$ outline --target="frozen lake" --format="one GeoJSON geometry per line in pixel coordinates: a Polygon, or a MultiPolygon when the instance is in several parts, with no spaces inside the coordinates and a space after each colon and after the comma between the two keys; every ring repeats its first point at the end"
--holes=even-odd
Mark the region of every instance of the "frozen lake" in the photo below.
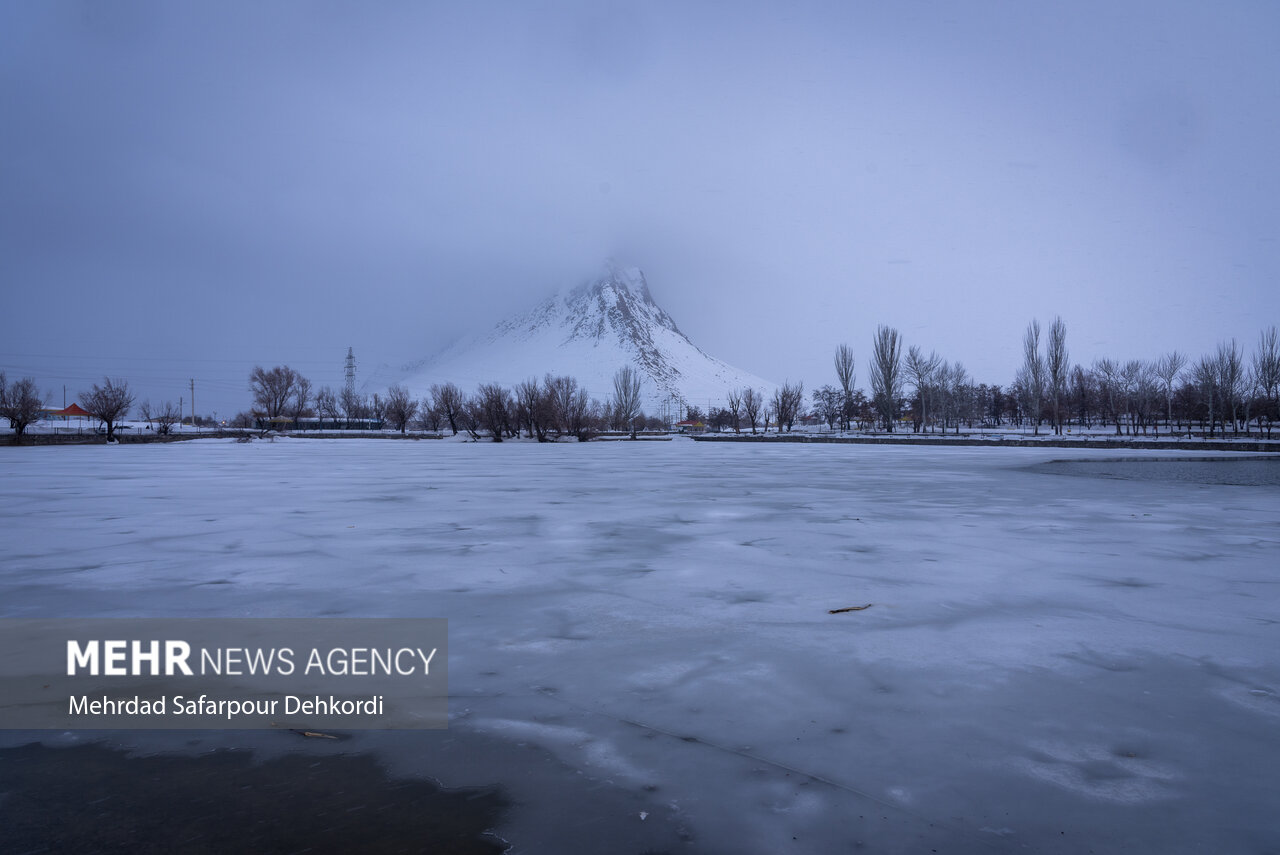
{"type": "MultiPolygon", "coordinates": [[[[1198,462],[1211,476],[1188,478],[1115,474],[1116,459],[1170,458],[1166,452],[736,444],[674,442],[542,444],[294,440],[0,449],[0,617],[140,616],[443,617],[450,619],[450,731],[362,733],[334,748],[273,733],[111,734],[108,743],[148,751],[251,747],[262,753],[371,751],[396,773],[433,776],[450,786],[501,784],[514,803],[499,831],[518,852],[830,852],[855,850],[901,852],[1259,852],[1280,849],[1280,486],[1208,482],[1237,463],[1198,462]],[[1067,456],[1093,461],[1081,466],[1042,465],[1067,456]]],[[[89,735],[42,734],[52,745],[85,741],[89,735]]],[[[32,733],[3,733],[3,745],[31,741],[32,733]]]]}

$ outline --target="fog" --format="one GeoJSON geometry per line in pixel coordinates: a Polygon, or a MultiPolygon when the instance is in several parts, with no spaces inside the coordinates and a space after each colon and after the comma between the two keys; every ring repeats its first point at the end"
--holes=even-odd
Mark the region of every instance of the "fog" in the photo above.
{"type": "Polygon", "coordinates": [[[1018,3],[784,4],[380,4],[373,9],[347,4],[6,3],[0,5],[0,95],[6,119],[0,142],[0,365],[11,377],[32,376],[60,403],[105,374],[129,378],[141,399],[178,400],[195,378],[200,411],[229,415],[248,406],[247,373],[254,364],[292,364],[319,385],[340,383],[346,347],[354,347],[363,370],[415,360],[548,294],[595,276],[608,258],[643,267],[655,297],[705,351],[762,377],[831,383],[830,354],[844,340],[865,363],[876,323],[899,326],[908,342],[962,361],[981,382],[1011,381],[1022,327],[1031,319],[1065,318],[1074,359],[1155,357],[1175,347],[1197,354],[1232,336],[1251,348],[1259,329],[1280,317],[1277,171],[1271,158],[1280,143],[1280,63],[1271,44],[1280,13],[1272,4],[1083,3],[1054,9],[1018,3]]]}

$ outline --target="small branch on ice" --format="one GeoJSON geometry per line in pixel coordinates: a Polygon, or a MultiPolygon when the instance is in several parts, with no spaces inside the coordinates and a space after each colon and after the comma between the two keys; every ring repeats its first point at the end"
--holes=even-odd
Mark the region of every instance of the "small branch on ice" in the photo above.
{"type": "Polygon", "coordinates": [[[856,606],[834,609],[828,611],[829,614],[835,614],[865,610],[869,608],[874,604],[869,603],[861,606],[856,606]]]}

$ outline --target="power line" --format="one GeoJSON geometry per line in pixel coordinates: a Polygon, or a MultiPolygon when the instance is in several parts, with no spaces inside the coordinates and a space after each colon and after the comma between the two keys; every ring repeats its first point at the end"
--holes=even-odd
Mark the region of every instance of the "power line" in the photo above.
{"type": "MultiPolygon", "coordinates": [[[[195,357],[149,356],[130,356],[103,354],[77,354],[67,353],[47,354],[10,351],[0,351],[0,363],[9,360],[48,360],[71,361],[90,364],[111,363],[162,363],[166,365],[182,365],[195,364],[245,366],[246,373],[254,366],[263,364],[264,360],[258,359],[226,359],[195,357]]],[[[331,360],[317,357],[308,359],[290,359],[283,361],[294,367],[319,368],[333,365],[331,360]]]]}

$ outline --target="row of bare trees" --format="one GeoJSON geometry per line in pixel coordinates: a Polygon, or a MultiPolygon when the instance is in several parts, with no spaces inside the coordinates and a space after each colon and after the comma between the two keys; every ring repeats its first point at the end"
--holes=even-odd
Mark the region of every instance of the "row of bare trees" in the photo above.
{"type": "Polygon", "coordinates": [[[1159,433],[1162,420],[1167,431],[1198,425],[1212,437],[1218,432],[1247,433],[1251,420],[1270,437],[1274,421],[1279,417],[1277,392],[1280,387],[1280,344],[1275,326],[1264,330],[1250,361],[1235,340],[1220,343],[1214,351],[1194,361],[1176,350],[1154,360],[1118,361],[1100,357],[1089,368],[1070,364],[1065,343],[1066,330],[1061,318],[1054,318],[1043,352],[1039,347],[1039,324],[1033,320],[1024,334],[1024,359],[1014,383],[1014,395],[1037,434],[1041,423],[1047,421],[1057,435],[1073,423],[1084,428],[1097,424],[1113,424],[1116,434],[1159,433]]]}
{"type": "Polygon", "coordinates": [[[496,442],[521,436],[545,442],[569,436],[584,441],[605,431],[627,431],[634,439],[639,429],[663,427],[661,419],[646,417],[641,408],[641,383],[639,373],[628,365],[615,373],[613,395],[603,403],[592,396],[574,377],[546,374],[542,380],[530,378],[509,389],[497,383],[481,384],[473,395],[467,395],[453,383],[433,385],[416,409],[421,427],[429,431],[441,431],[447,427],[454,435],[464,430],[474,439],[486,437],[496,442]]]}
{"type": "Polygon", "coordinates": [[[255,367],[249,375],[249,388],[253,402],[252,408],[237,415],[232,424],[239,427],[263,426],[268,427],[301,426],[305,420],[315,419],[321,428],[327,426],[364,427],[381,425],[403,411],[403,401],[379,394],[365,395],[347,387],[337,392],[327,385],[313,392],[312,382],[293,368],[286,365],[271,368],[255,367]]]}
{"type": "Polygon", "coordinates": [[[797,420],[821,421],[833,430],[877,428],[891,432],[907,419],[915,432],[959,431],[961,427],[1015,425],[1039,433],[1043,425],[1058,435],[1075,429],[1114,426],[1116,434],[1159,433],[1162,423],[1166,431],[1200,429],[1208,434],[1249,432],[1251,424],[1270,438],[1274,422],[1280,418],[1280,344],[1275,326],[1264,330],[1250,360],[1234,339],[1195,361],[1176,351],[1153,361],[1096,359],[1090,367],[1071,363],[1065,322],[1056,316],[1044,332],[1035,319],[1027,326],[1022,339],[1023,360],[1010,387],[977,383],[960,361],[951,362],[916,345],[906,347],[898,330],[882,325],[876,329],[868,371],[871,397],[856,387],[856,361],[847,343],[836,348],[834,367],[838,385],[827,384],[813,391],[808,412],[803,411],[803,384],[783,384],[769,400],[754,389],[730,390],[727,406],[706,414],[713,429],[757,432],[758,427],[789,430],[797,420]]]}
{"type": "MultiPolygon", "coordinates": [[[[29,426],[40,419],[48,409],[47,402],[48,396],[40,392],[33,378],[28,377],[9,383],[4,372],[0,370],[0,417],[7,419],[16,441],[21,439],[29,426]]],[[[104,378],[103,384],[93,384],[91,390],[80,393],[81,408],[101,423],[105,430],[109,441],[115,439],[115,430],[128,413],[135,400],[126,381],[120,379],[104,378]]]]}
{"type": "Polygon", "coordinates": [[[251,372],[249,387],[254,399],[253,409],[236,417],[241,426],[298,426],[313,418],[322,429],[327,421],[331,426],[391,428],[404,434],[412,426],[431,432],[466,432],[475,438],[486,437],[498,441],[523,435],[543,442],[570,435],[582,441],[605,430],[629,431],[634,438],[639,429],[659,426],[661,420],[646,418],[641,409],[641,379],[638,371],[628,366],[615,373],[613,396],[602,404],[572,377],[547,375],[540,381],[533,377],[509,389],[497,383],[482,384],[470,395],[453,383],[434,384],[420,401],[401,385],[392,385],[384,395],[367,395],[344,389],[340,394],[325,386],[312,395],[310,382],[287,365],[269,369],[257,367],[251,372]]]}
{"type": "Polygon", "coordinates": [[[825,385],[813,393],[814,415],[832,427],[845,431],[855,426],[862,430],[876,423],[888,431],[892,431],[903,404],[904,384],[913,371],[922,370],[918,361],[921,357],[918,348],[911,348],[904,368],[901,336],[896,329],[882,325],[877,328],[869,370],[871,397],[867,398],[863,391],[856,387],[856,362],[851,346],[843,343],[836,348],[834,366],[838,387],[825,385]]]}
{"type": "Polygon", "coordinates": [[[776,388],[771,396],[766,396],[759,390],[747,387],[729,392],[727,406],[713,410],[705,415],[695,407],[688,408],[688,419],[693,420],[703,420],[714,429],[721,430],[732,428],[736,433],[748,428],[754,435],[758,428],[767,433],[770,425],[774,425],[779,432],[792,430],[795,423],[806,417],[803,382],[792,383],[788,381],[776,388]]]}
{"type": "MultiPolygon", "coordinates": [[[[717,429],[790,431],[798,420],[815,417],[840,430],[873,426],[892,432],[906,414],[916,432],[1011,424],[1030,427],[1036,434],[1045,423],[1058,435],[1075,427],[1113,426],[1118,435],[1190,429],[1197,426],[1208,434],[1248,432],[1253,423],[1269,437],[1280,414],[1280,339],[1274,326],[1264,330],[1250,358],[1233,339],[1195,360],[1175,350],[1153,361],[1097,359],[1088,367],[1070,363],[1065,322],[1055,317],[1044,339],[1038,320],[1028,324],[1022,339],[1023,361],[1010,388],[975,383],[963,365],[913,345],[905,349],[898,330],[883,325],[877,328],[869,368],[871,397],[856,386],[856,361],[847,343],[836,348],[834,366],[838,386],[826,385],[812,392],[811,411],[806,413],[803,383],[785,383],[769,397],[751,387],[729,392],[728,405],[704,414],[691,406],[689,418],[704,419],[717,429]]],[[[403,433],[411,426],[501,440],[522,434],[543,441],[570,435],[582,440],[606,430],[635,432],[666,425],[642,413],[640,373],[627,366],[615,373],[612,396],[600,403],[572,377],[531,378],[509,389],[492,382],[468,395],[452,383],[434,385],[421,401],[397,384],[379,396],[322,387],[313,394],[311,382],[289,366],[258,367],[249,376],[253,407],[235,418],[240,427],[298,425],[309,418],[335,426],[390,427],[403,433]]],[[[0,413],[18,438],[47,410],[45,397],[30,377],[10,383],[0,371],[0,413]]],[[[102,424],[110,439],[133,405],[134,397],[124,380],[108,378],[80,395],[81,406],[102,424]]],[[[146,401],[139,414],[163,434],[180,419],[180,410],[168,401],[154,408],[146,401]]]]}
{"type": "Polygon", "coordinates": [[[1098,359],[1089,367],[1073,365],[1060,394],[1037,406],[1035,389],[1016,382],[1012,394],[1021,407],[1021,416],[1032,425],[1046,420],[1060,433],[1064,426],[1112,425],[1116,434],[1160,434],[1162,424],[1166,432],[1197,429],[1208,434],[1249,432],[1251,424],[1270,437],[1274,423],[1280,416],[1276,392],[1280,381],[1280,362],[1273,351],[1259,350],[1250,365],[1239,346],[1234,341],[1221,344],[1214,352],[1192,361],[1176,350],[1154,361],[1098,359]]]}
{"type": "Polygon", "coordinates": [[[1045,424],[1056,434],[1101,425],[1114,426],[1116,434],[1159,433],[1162,422],[1166,431],[1198,428],[1208,434],[1249,432],[1251,423],[1270,438],[1274,422],[1280,418],[1280,339],[1274,326],[1264,330],[1250,359],[1233,339],[1194,361],[1176,350],[1153,361],[1098,359],[1087,367],[1071,363],[1065,322],[1055,317],[1044,336],[1038,320],[1028,324],[1022,339],[1023,360],[1009,389],[975,383],[963,365],[913,345],[905,350],[898,330],[883,325],[877,328],[869,370],[871,398],[854,388],[854,360],[848,344],[836,348],[835,367],[839,388],[827,385],[813,393],[813,414],[834,429],[864,428],[871,423],[889,432],[907,415],[915,431],[959,430],[960,426],[1013,424],[1030,427],[1036,435],[1045,424]]]}

